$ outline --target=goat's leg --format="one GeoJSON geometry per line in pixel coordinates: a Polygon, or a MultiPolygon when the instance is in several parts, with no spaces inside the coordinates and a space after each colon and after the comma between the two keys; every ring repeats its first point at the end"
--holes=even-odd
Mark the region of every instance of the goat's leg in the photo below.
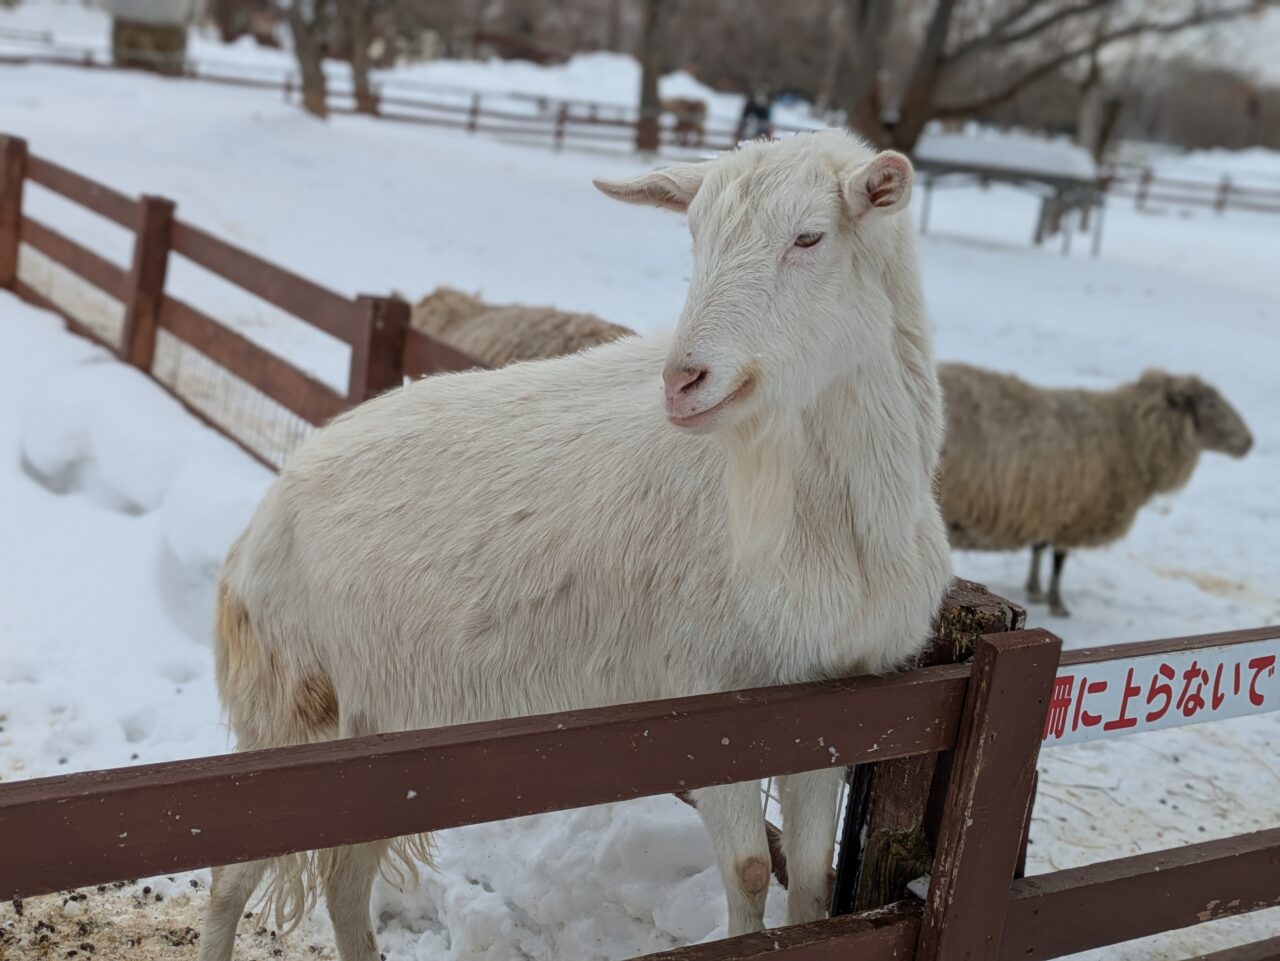
{"type": "Polygon", "coordinates": [[[1040,577],[1041,557],[1047,543],[1042,542],[1033,545],[1031,551],[1031,560],[1029,573],[1025,588],[1027,599],[1031,602],[1040,602],[1046,599],[1042,589],[1040,577]]]}
{"type": "Polygon", "coordinates": [[[370,918],[370,898],[374,879],[381,859],[387,848],[387,842],[372,842],[331,849],[323,854],[322,881],[325,899],[334,929],[335,939],[341,961],[379,961],[379,953],[370,918]]]}
{"type": "Polygon", "coordinates": [[[829,909],[831,893],[830,881],[833,861],[840,779],[844,770],[843,765],[827,769],[786,776],[778,779],[783,821],[782,841],[788,868],[788,891],[787,924],[810,922],[825,917],[829,909]]]}
{"type": "Polygon", "coordinates": [[[719,787],[701,789],[693,793],[697,809],[710,835],[725,888],[728,907],[728,932],[731,937],[763,929],[763,913],[772,870],[759,782],[752,781],[719,787]]]}
{"type": "Polygon", "coordinates": [[[261,880],[268,866],[268,861],[254,861],[213,868],[208,908],[199,941],[198,961],[229,961],[232,956],[237,925],[243,915],[249,899],[261,880]]]}
{"type": "Polygon", "coordinates": [[[1061,598],[1060,585],[1061,575],[1067,554],[1067,550],[1054,548],[1053,557],[1053,566],[1048,598],[1050,613],[1056,616],[1065,617],[1070,615],[1061,598]]]}

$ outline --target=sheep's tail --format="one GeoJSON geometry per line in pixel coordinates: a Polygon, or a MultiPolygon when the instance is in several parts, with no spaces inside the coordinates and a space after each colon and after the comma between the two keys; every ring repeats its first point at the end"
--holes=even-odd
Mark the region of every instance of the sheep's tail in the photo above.
{"type": "MultiPolygon", "coordinates": [[[[215,641],[218,688],[240,750],[287,746],[330,740],[339,736],[339,707],[335,687],[321,666],[291,663],[264,647],[242,601],[224,580],[219,589],[215,641]]],[[[271,915],[278,931],[289,932],[314,908],[324,878],[330,871],[338,847],[279,856],[267,861],[267,880],[254,907],[271,915]]],[[[434,867],[431,835],[421,834],[372,843],[380,847],[379,870],[386,881],[402,889],[419,882],[419,864],[434,867]]]]}

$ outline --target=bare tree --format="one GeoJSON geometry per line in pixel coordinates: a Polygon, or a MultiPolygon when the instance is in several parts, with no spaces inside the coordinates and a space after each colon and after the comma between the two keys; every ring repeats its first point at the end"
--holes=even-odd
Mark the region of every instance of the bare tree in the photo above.
{"type": "Polygon", "coordinates": [[[337,0],[338,12],[350,62],[355,103],[358,111],[371,114],[377,114],[377,101],[372,89],[370,78],[370,45],[372,38],[372,22],[375,5],[373,0],[337,0]]]}
{"type": "MultiPolygon", "coordinates": [[[[911,151],[930,119],[977,116],[1011,100],[1031,85],[1081,63],[1110,46],[1142,36],[1168,35],[1256,13],[1276,0],[1171,0],[1155,3],[1136,3],[1125,0],[1016,0],[962,4],[957,0],[935,0],[923,30],[892,125],[884,125],[879,85],[856,72],[846,102],[849,118],[869,137],[883,145],[911,151]]],[[[874,8],[877,0],[848,0],[856,8],[874,8]]],[[[871,20],[875,36],[883,37],[889,26],[871,20]]],[[[869,22],[852,15],[854,42],[860,44],[857,24],[869,22]]]]}
{"type": "Polygon", "coordinates": [[[327,87],[323,68],[328,20],[327,0],[290,0],[289,19],[295,55],[298,62],[302,86],[303,108],[319,118],[327,117],[327,87]]]}
{"type": "Polygon", "coordinates": [[[659,89],[659,80],[664,67],[663,48],[665,37],[665,23],[673,4],[673,0],[645,0],[643,27],[638,55],[641,68],[639,119],[636,132],[636,147],[641,150],[652,151],[658,149],[660,138],[659,124],[661,111],[659,89]]]}
{"type": "Polygon", "coordinates": [[[847,121],[850,126],[876,143],[886,143],[887,136],[883,123],[883,99],[882,82],[884,70],[883,58],[887,45],[887,36],[893,21],[893,0],[843,0],[846,6],[845,23],[850,65],[850,73],[847,81],[845,103],[847,121]]]}
{"type": "Polygon", "coordinates": [[[845,25],[848,4],[846,0],[831,0],[827,26],[829,37],[829,43],[822,75],[814,102],[815,112],[820,116],[825,115],[832,105],[837,81],[844,53],[848,44],[845,25]]]}

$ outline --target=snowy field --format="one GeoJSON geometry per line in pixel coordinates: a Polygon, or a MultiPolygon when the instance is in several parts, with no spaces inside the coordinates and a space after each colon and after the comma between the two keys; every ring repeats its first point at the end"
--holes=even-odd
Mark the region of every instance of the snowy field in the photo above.
{"type": "MultiPolygon", "coordinates": [[[[540,148],[352,117],[319,124],[267,93],[109,72],[0,66],[0,131],[27,137],[34,151],[130,193],[158,193],[177,200],[180,216],[344,293],[400,291],[413,299],[446,282],[496,301],[552,302],[651,332],[673,323],[683,300],[690,246],[681,216],[613,204],[591,189],[590,178],[638,171],[636,158],[540,148]]],[[[207,625],[216,566],[271,477],[187,415],[157,387],[6,294],[0,294],[0,573],[9,589],[0,612],[0,780],[218,753],[229,747],[216,702],[207,625]]],[[[1257,445],[1243,462],[1207,455],[1187,489],[1146,508],[1129,538],[1109,549],[1071,555],[1064,583],[1071,620],[1030,609],[1029,622],[1061,633],[1070,648],[1280,622],[1280,399],[1276,395],[1280,333],[1279,216],[1108,209],[1103,257],[1028,247],[1036,202],[1015,190],[940,189],[921,246],[925,287],[941,357],[1017,372],[1043,384],[1115,385],[1154,365],[1199,374],[1219,386],[1250,423],[1257,445]]],[[[724,908],[708,845],[693,811],[667,797],[443,833],[439,868],[414,892],[379,885],[374,904],[382,949],[392,961],[610,960],[724,934],[724,908]]],[[[1029,867],[1036,873],[1280,824],[1280,717],[1272,715],[1045,752],[1029,867]]],[[[208,872],[102,893],[76,908],[57,898],[0,910],[0,931],[30,930],[35,916],[72,928],[95,918],[98,957],[143,957],[108,945],[123,932],[155,945],[155,957],[194,957],[185,928],[198,925],[208,872]]],[[[335,383],[347,369],[344,348],[184,262],[172,274],[177,294],[335,383]]],[[[1176,959],[1276,933],[1280,916],[1274,911],[1093,953],[1109,959],[1176,959]]],[[[30,187],[29,212],[124,264],[129,250],[123,231],[30,187]]],[[[244,957],[333,957],[325,920],[318,916],[283,942],[243,924],[244,957]]],[[[1020,600],[1026,556],[957,555],[957,572],[1020,600]]],[[[1280,157],[1164,159],[1160,169],[1246,170],[1280,178],[1280,157]]],[[[31,8],[0,12],[0,26],[28,26],[31,8]]],[[[768,919],[782,919],[785,891],[773,891],[768,919]]],[[[607,81],[595,76],[576,94],[596,97],[607,81]]],[[[456,65],[472,78],[486,68],[456,65]]]]}

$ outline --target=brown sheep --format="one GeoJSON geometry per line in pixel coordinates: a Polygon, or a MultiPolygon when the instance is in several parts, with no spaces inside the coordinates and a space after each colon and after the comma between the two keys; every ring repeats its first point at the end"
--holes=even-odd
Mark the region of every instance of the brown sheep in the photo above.
{"type": "Polygon", "coordinates": [[[940,502],[953,548],[1010,551],[1032,546],[1032,561],[1026,588],[1030,601],[1047,600],[1053,615],[1067,616],[1060,592],[1061,572],[1069,549],[1105,545],[1127,533],[1139,509],[1154,495],[1179,489],[1188,481],[1203,450],[1244,457],[1253,439],[1239,413],[1212,386],[1197,378],[1149,369],[1139,380],[1107,391],[1039,388],[1015,377],[960,364],[938,365],[946,403],[947,429],[940,478],[940,502]],[[1047,597],[1041,592],[1039,570],[1042,550],[1053,546],[1053,573],[1047,597]]]}
{"type": "Polygon", "coordinates": [[[635,334],[629,329],[589,314],[560,311],[552,307],[488,304],[475,297],[449,287],[440,287],[413,306],[411,321],[412,327],[450,345],[491,367],[500,367],[520,361],[549,358],[571,353],[635,334]]]}

